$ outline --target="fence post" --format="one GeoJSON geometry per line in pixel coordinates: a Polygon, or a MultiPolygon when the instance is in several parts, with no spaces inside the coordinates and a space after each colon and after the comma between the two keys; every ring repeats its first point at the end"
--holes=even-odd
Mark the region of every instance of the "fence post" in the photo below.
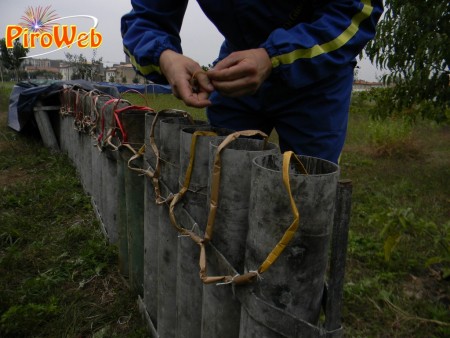
{"type": "Polygon", "coordinates": [[[59,151],[59,146],[53,129],[48,115],[48,111],[58,111],[60,106],[54,107],[43,107],[41,102],[38,101],[34,109],[34,116],[36,120],[41,137],[45,146],[53,151],[59,151]]]}
{"type": "Polygon", "coordinates": [[[341,317],[345,271],[348,241],[348,236],[351,208],[352,182],[349,180],[340,180],[338,184],[335,212],[331,245],[330,268],[327,293],[325,328],[329,331],[338,330],[341,326],[341,317]]]}

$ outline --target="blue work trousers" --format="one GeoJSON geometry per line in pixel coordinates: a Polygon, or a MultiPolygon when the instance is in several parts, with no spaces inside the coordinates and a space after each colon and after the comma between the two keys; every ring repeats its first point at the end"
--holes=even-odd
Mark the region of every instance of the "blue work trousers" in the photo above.
{"type": "Polygon", "coordinates": [[[206,110],[211,126],[236,130],[257,129],[269,135],[274,128],[278,132],[280,148],[282,152],[292,149],[296,154],[317,157],[337,163],[345,141],[353,78],[353,64],[349,64],[338,72],[309,86],[298,89],[289,88],[279,84],[275,81],[266,81],[254,95],[237,98],[230,98],[221,95],[217,92],[213,92],[210,98],[213,104],[206,110]]]}

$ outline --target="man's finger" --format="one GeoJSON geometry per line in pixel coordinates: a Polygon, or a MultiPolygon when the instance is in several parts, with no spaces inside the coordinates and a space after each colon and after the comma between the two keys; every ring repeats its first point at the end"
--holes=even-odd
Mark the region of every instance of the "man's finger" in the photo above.
{"type": "Polygon", "coordinates": [[[242,66],[242,64],[238,64],[229,68],[218,70],[214,69],[207,72],[209,78],[213,83],[214,86],[214,81],[232,81],[237,80],[247,75],[247,66],[242,66]]]}
{"type": "Polygon", "coordinates": [[[198,84],[203,90],[207,92],[211,92],[214,91],[214,87],[210,81],[210,80],[206,72],[202,71],[197,73],[196,78],[198,84]]]}
{"type": "Polygon", "coordinates": [[[231,54],[217,63],[214,67],[213,69],[216,70],[221,70],[229,68],[237,64],[242,60],[241,53],[242,52],[236,52],[231,54]]]}
{"type": "Polygon", "coordinates": [[[207,107],[211,105],[211,101],[209,99],[208,101],[209,94],[204,92],[203,92],[196,94],[194,93],[190,96],[183,99],[184,103],[188,106],[199,108],[203,108],[207,107]]]}

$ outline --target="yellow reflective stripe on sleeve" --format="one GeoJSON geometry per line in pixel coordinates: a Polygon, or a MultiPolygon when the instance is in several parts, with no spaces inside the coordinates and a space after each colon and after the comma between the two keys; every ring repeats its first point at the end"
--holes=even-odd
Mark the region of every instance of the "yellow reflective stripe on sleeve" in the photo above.
{"type": "Polygon", "coordinates": [[[320,45],[315,45],[311,48],[294,50],[292,52],[276,56],[271,59],[273,68],[282,64],[290,64],[299,59],[313,58],[317,56],[337,50],[343,46],[351,39],[355,36],[359,29],[361,22],[369,17],[373,11],[373,7],[370,0],[363,0],[362,2],[364,6],[361,11],[353,17],[350,25],[336,38],[330,41],[320,45]]]}
{"type": "Polygon", "coordinates": [[[144,76],[155,72],[161,74],[161,71],[159,66],[153,65],[149,65],[145,66],[139,65],[133,55],[124,47],[124,51],[130,58],[132,65],[144,76]]]}

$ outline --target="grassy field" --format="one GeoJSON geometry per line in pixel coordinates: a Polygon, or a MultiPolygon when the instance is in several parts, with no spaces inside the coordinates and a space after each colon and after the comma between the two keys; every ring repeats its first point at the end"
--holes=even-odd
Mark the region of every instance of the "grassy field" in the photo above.
{"type": "Polygon", "coordinates": [[[449,290],[450,234],[450,129],[446,126],[438,126],[424,120],[413,126],[396,119],[380,122],[369,120],[363,103],[353,100],[348,139],[341,161],[342,176],[353,181],[354,186],[347,271],[345,288],[344,321],[349,337],[444,337],[450,335],[450,295],[449,290]]]}
{"type": "Polygon", "coordinates": [[[118,271],[116,249],[105,241],[88,198],[84,193],[75,171],[67,157],[61,154],[52,154],[44,147],[39,139],[19,134],[6,127],[6,114],[10,85],[0,85],[0,337],[134,337],[139,338],[148,336],[140,316],[135,298],[129,291],[118,271]]]}
{"type": "MultiPolygon", "coordinates": [[[[370,120],[366,110],[370,104],[355,97],[351,109],[348,138],[341,160],[342,178],[352,179],[354,188],[343,312],[346,337],[446,337],[450,335],[450,290],[449,283],[450,265],[450,128],[423,121],[411,126],[397,118],[382,122],[370,120]]],[[[87,197],[83,193],[75,172],[64,155],[48,153],[38,139],[28,138],[7,129],[5,113],[0,113],[0,336],[67,337],[146,337],[133,299],[117,272],[117,253],[104,242],[87,197]]],[[[156,110],[168,108],[187,109],[184,105],[170,95],[149,95],[144,98],[135,94],[127,94],[127,99],[138,104],[146,104],[156,110]]],[[[10,86],[0,85],[0,112],[6,112],[10,86]]],[[[197,118],[205,118],[204,110],[188,109],[197,118]]]]}

